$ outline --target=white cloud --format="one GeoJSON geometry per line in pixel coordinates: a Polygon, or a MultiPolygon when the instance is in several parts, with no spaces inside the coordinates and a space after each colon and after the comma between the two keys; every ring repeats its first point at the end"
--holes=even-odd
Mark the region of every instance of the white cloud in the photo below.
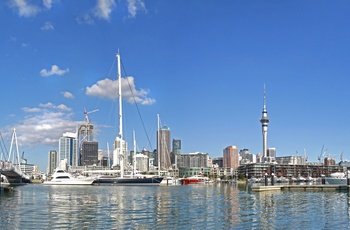
{"type": "Polygon", "coordinates": [[[3,128],[5,136],[10,136],[14,127],[16,130],[19,145],[24,146],[46,145],[51,146],[57,146],[59,138],[66,132],[74,132],[77,125],[81,124],[84,121],[73,121],[72,118],[73,114],[70,108],[63,104],[57,105],[51,103],[41,104],[37,107],[31,108],[26,107],[21,109],[26,113],[26,117],[17,124],[13,125],[3,128]]]}
{"type": "Polygon", "coordinates": [[[127,0],[128,8],[128,10],[130,17],[135,17],[137,13],[137,12],[141,11],[145,12],[147,11],[145,5],[145,3],[141,0],[127,0]]]}
{"type": "MultiPolygon", "coordinates": [[[[122,95],[123,99],[124,99],[130,103],[139,103],[143,105],[150,105],[156,103],[155,99],[148,98],[149,90],[141,89],[138,91],[135,86],[133,77],[130,76],[126,78],[122,78],[121,85],[122,91],[122,95]]],[[[99,81],[90,87],[86,87],[86,94],[90,96],[95,96],[114,100],[114,99],[118,98],[118,80],[112,80],[107,78],[99,81]]]]}
{"type": "Polygon", "coordinates": [[[53,0],[43,0],[43,4],[45,8],[50,9],[51,9],[53,2],[53,0]]]}
{"type": "Polygon", "coordinates": [[[44,31],[54,30],[54,27],[51,22],[45,22],[45,23],[40,29],[44,31]]]}
{"type": "Polygon", "coordinates": [[[95,22],[94,18],[88,13],[85,14],[81,16],[76,18],[77,22],[80,24],[86,24],[93,25],[95,22]]]}
{"type": "Polygon", "coordinates": [[[67,92],[62,92],[61,94],[66,98],[74,98],[74,95],[72,93],[65,91],[67,92]]]}
{"type": "Polygon", "coordinates": [[[98,0],[97,3],[97,4],[94,10],[94,15],[98,18],[103,19],[108,21],[110,19],[110,15],[112,11],[115,6],[115,1],[113,0],[98,0]]]}
{"type": "Polygon", "coordinates": [[[68,72],[69,72],[69,69],[67,68],[63,70],[61,69],[56,65],[52,65],[51,70],[42,69],[40,72],[41,76],[45,77],[53,75],[63,75],[68,72]]]}
{"type": "Polygon", "coordinates": [[[37,6],[33,5],[29,3],[25,0],[11,0],[10,3],[10,5],[14,8],[18,9],[19,16],[27,17],[31,17],[36,15],[36,14],[40,12],[40,8],[37,6]]]}
{"type": "Polygon", "coordinates": [[[87,13],[83,14],[82,16],[78,17],[77,18],[78,23],[83,24],[90,24],[90,25],[94,24],[96,19],[100,19],[108,21],[110,20],[110,15],[112,12],[112,11],[116,5],[115,2],[115,0],[97,0],[96,6],[91,10],[87,13]]]}
{"type": "MultiPolygon", "coordinates": [[[[32,4],[30,0],[9,0],[10,4],[9,3],[10,7],[17,9],[18,11],[19,16],[28,17],[33,17],[37,15],[40,12],[44,10],[50,10],[55,0],[44,0],[42,1],[42,5],[36,5],[32,4]]],[[[38,1],[33,1],[36,2],[38,1]]]]}

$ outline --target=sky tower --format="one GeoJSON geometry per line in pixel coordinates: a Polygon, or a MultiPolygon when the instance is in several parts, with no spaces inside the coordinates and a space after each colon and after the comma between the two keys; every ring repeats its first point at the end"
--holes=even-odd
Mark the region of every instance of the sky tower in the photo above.
{"type": "Polygon", "coordinates": [[[266,94],[265,83],[264,86],[264,102],[263,107],[262,116],[260,120],[260,121],[262,125],[263,144],[263,154],[264,162],[267,158],[267,134],[269,119],[267,116],[266,101],[266,94]]]}

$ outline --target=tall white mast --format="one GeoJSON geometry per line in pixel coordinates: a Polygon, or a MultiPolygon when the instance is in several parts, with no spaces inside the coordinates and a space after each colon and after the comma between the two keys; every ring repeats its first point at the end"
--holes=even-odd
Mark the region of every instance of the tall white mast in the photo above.
{"type": "Polygon", "coordinates": [[[109,170],[110,168],[110,155],[109,148],[109,144],[107,141],[107,149],[108,159],[107,166],[109,170]]]}
{"type": "Polygon", "coordinates": [[[160,176],[160,166],[161,168],[160,161],[160,148],[159,150],[160,145],[159,140],[160,142],[160,132],[159,128],[160,129],[159,125],[160,121],[159,114],[157,114],[157,129],[158,127],[157,134],[157,151],[158,167],[158,176],[160,176]]]}
{"type": "Polygon", "coordinates": [[[134,147],[133,151],[134,149],[133,164],[133,175],[135,175],[136,169],[136,138],[135,131],[133,131],[133,141],[134,147]]]}
{"type": "Polygon", "coordinates": [[[123,143],[122,122],[122,101],[121,82],[121,69],[120,60],[120,56],[119,51],[117,55],[116,54],[118,61],[118,81],[119,89],[118,87],[119,103],[119,150],[120,164],[120,168],[121,178],[123,178],[124,174],[124,162],[123,147],[123,143]]]}

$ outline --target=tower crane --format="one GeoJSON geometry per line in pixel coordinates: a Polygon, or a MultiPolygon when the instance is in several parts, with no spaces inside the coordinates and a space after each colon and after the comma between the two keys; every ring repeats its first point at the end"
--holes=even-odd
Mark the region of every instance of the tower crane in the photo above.
{"type": "Polygon", "coordinates": [[[326,153],[327,149],[324,150],[324,144],[322,147],[320,157],[319,155],[318,159],[321,164],[326,153]]]}
{"type": "Polygon", "coordinates": [[[99,111],[98,109],[97,109],[87,112],[85,108],[84,107],[85,120],[86,124],[89,124],[90,122],[88,116],[88,114],[99,111]]]}

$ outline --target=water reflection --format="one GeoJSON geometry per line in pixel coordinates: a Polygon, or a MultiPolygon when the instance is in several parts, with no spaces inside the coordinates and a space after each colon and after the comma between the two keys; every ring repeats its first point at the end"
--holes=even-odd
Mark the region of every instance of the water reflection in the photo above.
{"type": "Polygon", "coordinates": [[[161,187],[85,186],[70,186],[66,187],[56,186],[28,185],[16,188],[13,193],[0,193],[0,229],[40,229],[44,228],[85,229],[185,229],[191,228],[202,229],[300,229],[349,228],[350,198],[349,193],[333,192],[279,191],[256,193],[249,192],[246,188],[230,184],[216,184],[214,185],[200,185],[161,187]]]}

